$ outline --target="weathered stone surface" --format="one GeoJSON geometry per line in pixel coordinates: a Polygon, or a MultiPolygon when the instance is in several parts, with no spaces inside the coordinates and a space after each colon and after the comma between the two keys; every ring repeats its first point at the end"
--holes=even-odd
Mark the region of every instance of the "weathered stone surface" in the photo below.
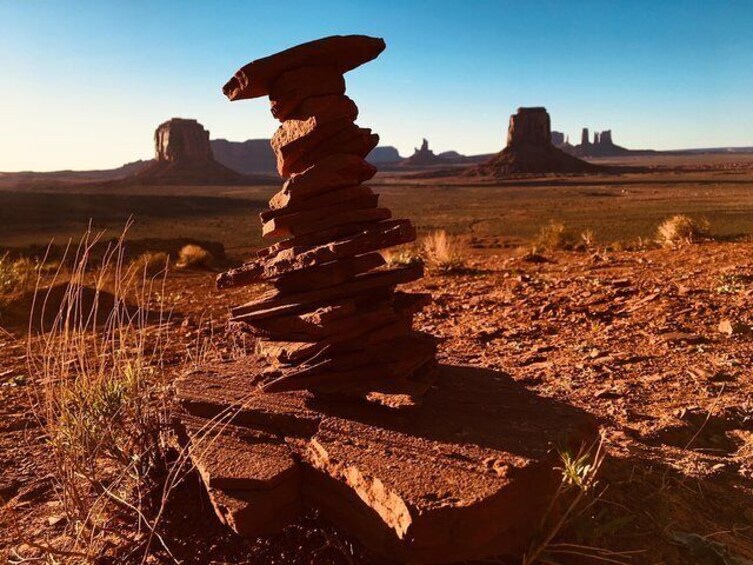
{"type": "Polygon", "coordinates": [[[263,223],[262,230],[263,237],[272,238],[304,232],[304,226],[330,218],[343,213],[366,209],[377,208],[379,196],[372,193],[349,200],[342,201],[331,205],[318,208],[310,208],[305,210],[284,214],[274,210],[269,214],[260,214],[263,223]]]}
{"type": "Polygon", "coordinates": [[[285,484],[270,491],[263,490],[257,491],[236,491],[208,488],[208,494],[217,515],[222,522],[240,535],[250,537],[254,537],[276,533],[292,522],[300,515],[302,508],[300,489],[297,485],[285,484]]]}
{"type": "Polygon", "coordinates": [[[314,118],[321,124],[341,119],[347,119],[354,122],[358,115],[358,109],[354,102],[348,97],[344,95],[327,95],[317,97],[307,98],[298,106],[294,113],[285,121],[299,121],[314,118]]]}
{"type": "Polygon", "coordinates": [[[347,258],[329,263],[287,273],[274,279],[273,284],[278,290],[292,292],[338,285],[355,276],[383,266],[386,262],[380,253],[371,253],[363,255],[347,258]]]}
{"type": "Polygon", "coordinates": [[[261,213],[260,216],[263,222],[275,217],[293,212],[326,207],[354,200],[361,197],[373,195],[374,193],[370,187],[363,185],[355,185],[335,189],[329,192],[318,194],[307,199],[300,198],[290,202],[289,194],[281,196],[288,199],[288,203],[284,207],[273,209],[269,209],[261,213]]]}
{"type": "Polygon", "coordinates": [[[289,449],[281,439],[270,433],[232,425],[220,419],[213,421],[183,415],[182,421],[190,447],[189,454],[193,460],[197,461],[196,467],[207,487],[228,490],[250,491],[259,490],[271,490],[290,480],[297,485],[300,479],[300,469],[292,458],[289,449]]]}
{"type": "Polygon", "coordinates": [[[357,185],[370,179],[375,175],[377,169],[356,155],[346,154],[333,154],[322,159],[305,170],[293,175],[285,182],[281,191],[270,200],[270,209],[278,209],[308,198],[339,188],[357,185]]]}
{"type": "Polygon", "coordinates": [[[337,212],[303,222],[288,225],[284,228],[277,228],[281,221],[279,217],[265,223],[262,228],[262,235],[266,238],[272,238],[284,235],[302,236],[346,224],[360,224],[372,222],[378,222],[389,219],[391,215],[390,210],[385,208],[364,208],[337,212]]]}
{"type": "Polygon", "coordinates": [[[314,247],[293,247],[279,251],[275,254],[266,254],[261,258],[218,276],[217,285],[220,289],[247,285],[256,282],[273,278],[288,273],[314,266],[410,242],[416,238],[415,229],[408,220],[395,220],[378,223],[357,234],[322,245],[314,247]]]}
{"type": "MultiPolygon", "coordinates": [[[[272,257],[283,250],[298,247],[312,247],[322,245],[331,241],[348,237],[368,230],[376,225],[373,221],[365,223],[345,224],[319,231],[282,240],[262,249],[257,252],[260,257],[272,257]]],[[[379,222],[380,225],[385,222],[379,222]]]]}
{"type": "Polygon", "coordinates": [[[296,437],[308,436],[313,433],[318,425],[320,417],[317,413],[307,408],[307,401],[312,396],[308,391],[265,398],[256,391],[264,382],[264,366],[260,360],[245,359],[243,363],[219,363],[204,365],[200,371],[190,371],[175,382],[176,394],[180,401],[180,406],[191,415],[209,420],[218,420],[232,425],[248,427],[274,434],[296,437]]]}
{"type": "Polygon", "coordinates": [[[313,363],[307,359],[316,351],[308,350],[305,355],[300,355],[301,359],[306,359],[306,365],[286,371],[281,377],[263,385],[263,390],[270,392],[284,392],[297,390],[346,391],[349,385],[360,381],[397,380],[406,378],[425,363],[434,358],[436,350],[435,343],[432,339],[417,333],[409,333],[410,328],[398,322],[381,327],[363,336],[356,342],[343,342],[351,347],[340,347],[338,354],[328,352],[319,356],[323,360],[313,363]]]}
{"type": "Polygon", "coordinates": [[[328,139],[335,137],[339,139],[356,137],[359,133],[359,129],[348,117],[324,123],[315,117],[304,120],[287,120],[280,126],[272,138],[271,144],[276,156],[278,172],[282,176],[288,176],[298,160],[328,139]]]}
{"type": "Polygon", "coordinates": [[[160,161],[174,162],[183,161],[213,161],[213,155],[209,140],[209,132],[195,120],[189,119],[174,118],[159,125],[155,132],[155,160],[160,161]]]}
{"type": "Polygon", "coordinates": [[[386,45],[382,39],[359,35],[349,35],[347,36],[331,36],[299,45],[273,55],[253,61],[241,68],[223,88],[225,95],[231,100],[235,100],[259,97],[269,94],[271,86],[280,75],[289,70],[307,66],[331,66],[343,74],[377,57],[384,49],[386,45]]]}
{"type": "MultiPolygon", "coordinates": [[[[362,159],[378,144],[379,136],[367,128],[359,128],[351,124],[330,136],[326,136],[326,143],[305,143],[310,140],[302,140],[301,144],[307,145],[306,151],[300,153],[296,150],[300,147],[297,143],[293,149],[288,148],[283,152],[275,152],[278,156],[278,171],[282,177],[288,177],[293,174],[302,172],[331,155],[338,154],[347,154],[356,156],[362,159]]],[[[331,122],[322,128],[328,133],[337,128],[340,123],[331,122]]]]}
{"type": "Polygon", "coordinates": [[[315,97],[320,97],[326,95],[342,95],[345,91],[345,82],[341,72],[332,67],[316,66],[318,67],[301,67],[283,73],[274,83],[270,90],[271,111],[274,117],[281,121],[288,119],[304,100],[315,97]]]}
{"type": "MultiPolygon", "coordinates": [[[[190,395],[189,408],[210,403],[232,407],[243,405],[261,422],[281,436],[287,436],[286,420],[271,418],[280,408],[280,399],[288,399],[282,415],[309,413],[317,425],[286,445],[301,471],[297,501],[287,506],[262,504],[266,492],[208,489],[220,517],[245,535],[254,536],[271,531],[270,523],[280,528],[296,514],[283,509],[307,505],[319,508],[327,518],[345,528],[378,553],[396,562],[439,563],[479,559],[523,550],[559,485],[557,450],[591,444],[597,437],[594,420],[576,408],[534,394],[504,373],[469,367],[439,366],[436,386],[424,396],[422,404],[400,413],[367,404],[317,401],[308,393],[301,391],[270,395],[253,389],[256,381],[248,374],[244,385],[236,377],[254,366],[261,375],[264,366],[254,359],[243,359],[214,367],[209,378],[195,372],[178,380],[178,397],[185,406],[184,395],[190,395]],[[217,387],[207,399],[205,386],[194,387],[192,383],[229,379],[236,383],[231,387],[217,387]]],[[[271,499],[280,502],[286,499],[277,494],[271,499]]],[[[198,451],[193,462],[200,464],[198,451]]]]}
{"type": "Polygon", "coordinates": [[[258,299],[241,306],[231,309],[233,320],[237,321],[259,319],[286,313],[294,313],[315,309],[320,302],[340,299],[345,297],[354,296],[385,287],[392,287],[398,284],[403,284],[419,278],[423,275],[423,265],[410,265],[361,275],[353,280],[337,286],[307,292],[303,292],[284,295],[278,292],[272,292],[258,299]]]}

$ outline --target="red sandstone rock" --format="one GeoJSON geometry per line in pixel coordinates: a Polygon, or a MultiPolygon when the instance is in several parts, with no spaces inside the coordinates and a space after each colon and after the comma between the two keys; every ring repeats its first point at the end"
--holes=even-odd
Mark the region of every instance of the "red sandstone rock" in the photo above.
{"type": "Polygon", "coordinates": [[[352,139],[359,135],[359,129],[348,117],[324,123],[315,117],[304,120],[287,120],[281,125],[272,137],[271,144],[276,156],[278,172],[282,176],[289,176],[296,162],[319,145],[331,138],[340,139],[352,139]]]}
{"type": "MultiPolygon", "coordinates": [[[[178,399],[185,410],[205,420],[222,413],[237,414],[232,421],[295,439],[286,444],[301,470],[300,503],[319,507],[328,519],[344,525],[364,543],[387,558],[401,562],[441,563],[476,559],[523,550],[559,484],[555,447],[592,443],[597,434],[592,420],[576,408],[533,394],[505,374],[469,367],[440,367],[438,386],[425,397],[422,405],[404,414],[344,402],[329,404],[321,411],[311,408],[311,394],[302,390],[272,395],[252,390],[263,371],[259,361],[243,359],[211,366],[184,376],[176,384],[178,399]]],[[[210,497],[224,521],[248,537],[282,527],[295,513],[284,514],[279,507],[259,503],[264,497],[251,490],[244,501],[242,492],[209,488],[210,497]]]]}
{"type": "Polygon", "coordinates": [[[262,59],[255,60],[241,68],[227,84],[223,87],[223,91],[230,100],[236,100],[263,96],[269,93],[272,85],[278,77],[287,71],[306,66],[331,66],[343,74],[377,57],[386,47],[382,39],[359,35],[349,35],[347,36],[332,36],[299,45],[262,59]]]}
{"type": "Polygon", "coordinates": [[[294,271],[278,276],[273,283],[276,288],[281,291],[300,291],[338,285],[355,276],[385,265],[384,259],[378,252],[348,258],[321,265],[294,271]]]}
{"type": "Polygon", "coordinates": [[[290,202],[285,206],[281,208],[266,210],[260,214],[262,221],[293,212],[309,209],[316,209],[334,205],[357,199],[366,196],[375,194],[370,187],[363,185],[355,185],[332,190],[332,191],[316,195],[308,199],[299,198],[294,202],[290,202]]]}
{"type": "Polygon", "coordinates": [[[297,121],[315,118],[319,124],[327,123],[335,120],[344,119],[355,121],[358,115],[358,109],[354,102],[348,97],[343,95],[328,95],[305,99],[297,108],[293,114],[284,122],[291,121],[297,121]]]}
{"type": "Polygon", "coordinates": [[[356,255],[372,252],[384,248],[403,244],[415,240],[415,230],[407,219],[381,222],[355,235],[312,248],[291,248],[285,249],[274,255],[269,255],[223,274],[219,276],[217,282],[218,288],[226,288],[251,284],[258,281],[268,279],[309,267],[343,259],[356,255]]]}
{"type": "Polygon", "coordinates": [[[270,200],[270,209],[278,209],[296,202],[300,199],[306,199],[335,189],[359,184],[372,178],[376,172],[376,168],[359,157],[351,154],[333,154],[322,159],[305,170],[291,176],[285,183],[281,191],[270,200]]]}
{"type": "Polygon", "coordinates": [[[357,225],[372,222],[376,223],[390,218],[391,214],[390,210],[385,208],[365,208],[338,212],[306,221],[287,225],[283,228],[278,227],[282,221],[279,217],[264,223],[262,229],[262,235],[266,238],[273,238],[285,234],[296,236],[302,236],[342,225],[352,224],[357,225]]]}
{"type": "Polygon", "coordinates": [[[283,240],[258,251],[259,257],[269,258],[286,249],[297,247],[312,247],[322,245],[335,240],[352,236],[370,229],[385,222],[373,223],[375,222],[368,222],[364,223],[354,223],[339,225],[333,227],[283,240]]]}
{"type": "Polygon", "coordinates": [[[355,199],[342,202],[329,206],[284,214],[273,214],[271,218],[262,216],[263,225],[262,232],[263,237],[271,238],[298,233],[306,233],[306,226],[323,222],[329,222],[339,215],[360,210],[376,208],[379,196],[375,194],[370,194],[355,199]]]}
{"type": "Polygon", "coordinates": [[[356,128],[356,130],[346,127],[328,139],[326,143],[321,143],[317,145],[290,164],[283,163],[281,174],[283,176],[301,172],[321,161],[332,154],[347,154],[354,155],[363,159],[378,145],[379,136],[367,128],[356,128]]]}
{"type": "Polygon", "coordinates": [[[283,295],[278,292],[273,292],[246,304],[232,309],[233,319],[237,321],[259,319],[285,313],[293,313],[313,310],[312,306],[322,302],[361,294],[385,287],[390,287],[420,278],[423,274],[423,267],[419,265],[411,265],[362,275],[349,282],[329,288],[306,292],[283,295]]]}
{"type": "Polygon", "coordinates": [[[342,73],[331,67],[316,66],[318,67],[302,67],[283,73],[274,83],[270,90],[271,111],[274,117],[281,121],[288,119],[304,100],[325,95],[342,95],[345,91],[345,82],[342,73]]]}

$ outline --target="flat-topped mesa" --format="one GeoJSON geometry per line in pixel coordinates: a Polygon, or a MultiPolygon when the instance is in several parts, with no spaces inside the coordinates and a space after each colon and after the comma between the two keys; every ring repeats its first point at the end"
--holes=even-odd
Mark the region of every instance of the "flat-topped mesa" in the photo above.
{"type": "Polygon", "coordinates": [[[165,161],[171,162],[186,161],[213,161],[213,156],[209,138],[209,132],[194,119],[173,118],[157,126],[155,133],[155,159],[160,162],[165,161]]]}
{"type": "Polygon", "coordinates": [[[380,250],[413,241],[417,235],[409,220],[391,220],[391,211],[378,205],[379,195],[363,183],[373,177],[377,169],[364,159],[378,143],[378,136],[354,123],[359,109],[345,93],[344,73],[377,57],[386,46],[382,39],[354,35],[323,38],[247,64],[222,89],[231,100],[269,95],[272,114],[282,122],[271,141],[280,175],[287,179],[278,193],[271,198],[269,209],[260,214],[263,238],[277,240],[259,252],[257,258],[218,277],[218,288],[237,287],[265,281],[274,289],[258,299],[232,309],[231,327],[257,337],[269,370],[261,388],[271,392],[306,389],[319,394],[348,395],[394,405],[395,395],[415,401],[429,388],[436,348],[433,338],[412,331],[412,318],[427,302],[427,296],[395,293],[396,286],[422,277],[421,266],[387,268],[380,250]]]}

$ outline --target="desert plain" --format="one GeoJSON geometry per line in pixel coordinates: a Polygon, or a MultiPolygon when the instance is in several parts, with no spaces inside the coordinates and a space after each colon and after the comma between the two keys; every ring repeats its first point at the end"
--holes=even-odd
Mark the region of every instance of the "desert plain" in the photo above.
{"type": "MultiPolygon", "coordinates": [[[[753,287],[753,157],[747,154],[707,155],[656,155],[592,160],[619,170],[575,175],[527,175],[499,180],[463,176],[381,172],[369,183],[396,217],[411,217],[419,233],[417,242],[390,256],[389,261],[427,260],[427,276],[406,286],[407,290],[432,293],[433,303],[417,316],[416,327],[439,338],[439,362],[505,374],[530,392],[571,406],[594,417],[602,434],[594,469],[579,469],[589,482],[587,492],[565,492],[564,520],[541,525],[528,552],[547,563],[746,563],[753,558],[753,355],[753,319],[749,311],[753,287]],[[661,241],[658,226],[675,215],[684,215],[706,226],[701,236],[661,241]],[[424,241],[442,231],[451,249],[444,258],[428,257],[424,241]]],[[[234,535],[217,520],[195,473],[188,469],[159,510],[159,544],[127,508],[111,510],[93,540],[71,544],[70,539],[88,531],[70,521],[62,505],[48,433],[39,416],[40,377],[28,357],[37,355],[42,324],[29,319],[35,292],[42,297],[57,268],[66,280],[62,249],[89,229],[107,239],[118,236],[131,218],[123,258],[127,265],[147,253],[167,252],[169,265],[158,290],[166,315],[154,323],[170,329],[160,369],[168,383],[198,359],[237,356],[223,334],[229,307],[260,295],[261,285],[226,292],[215,290],[216,273],[249,258],[262,245],[257,217],[279,185],[271,183],[252,186],[103,186],[72,182],[5,183],[0,176],[0,254],[9,262],[25,257],[51,267],[36,269],[34,282],[6,289],[0,301],[0,484],[3,524],[0,553],[9,563],[86,561],[88,548],[96,548],[96,562],[139,562],[149,539],[148,563],[291,563],[306,558],[329,563],[379,563],[383,561],[313,510],[278,534],[248,541],[234,535]],[[212,260],[189,268],[174,267],[180,249],[189,242],[211,251],[212,260]]],[[[518,558],[500,557],[499,563],[520,562],[518,558]]]]}

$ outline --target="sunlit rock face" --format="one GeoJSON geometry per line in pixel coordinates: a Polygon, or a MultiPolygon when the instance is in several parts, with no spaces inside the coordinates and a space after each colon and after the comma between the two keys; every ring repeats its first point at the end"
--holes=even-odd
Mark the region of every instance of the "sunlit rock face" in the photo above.
{"type": "Polygon", "coordinates": [[[213,155],[209,140],[209,132],[195,120],[191,119],[174,118],[161,124],[155,131],[155,157],[157,161],[166,162],[199,161],[213,161],[213,155]]]}
{"type": "Polygon", "coordinates": [[[548,146],[552,145],[552,135],[549,115],[544,107],[534,107],[532,108],[519,108],[517,113],[511,116],[508,130],[507,145],[510,146],[531,145],[542,146],[548,146]]]}

